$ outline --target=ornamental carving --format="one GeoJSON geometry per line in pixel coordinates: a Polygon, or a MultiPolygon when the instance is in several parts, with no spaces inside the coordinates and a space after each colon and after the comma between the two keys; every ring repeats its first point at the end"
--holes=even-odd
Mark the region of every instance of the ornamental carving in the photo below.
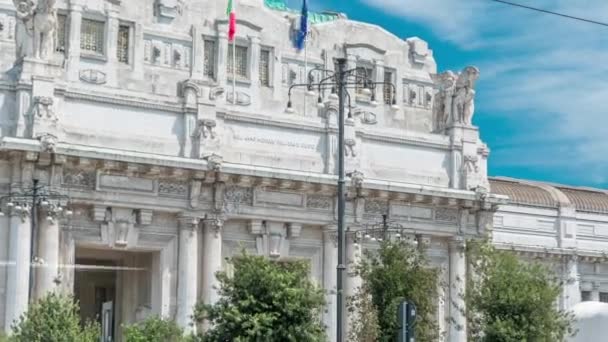
{"type": "Polygon", "coordinates": [[[195,131],[194,136],[198,138],[215,140],[217,137],[216,128],[217,124],[215,120],[203,119],[197,121],[196,127],[195,131]]]}
{"type": "Polygon", "coordinates": [[[239,91],[233,93],[232,91],[228,91],[226,94],[226,100],[228,103],[240,106],[247,106],[251,105],[251,97],[250,95],[243,92],[239,92],[239,91]],[[236,102],[234,98],[235,98],[236,96],[236,102]]]}
{"type": "Polygon", "coordinates": [[[96,175],[95,171],[69,170],[67,170],[63,176],[63,185],[69,187],[81,188],[86,189],[95,189],[96,181],[96,175]]]}
{"type": "Polygon", "coordinates": [[[435,220],[439,221],[452,222],[457,222],[459,217],[459,213],[458,210],[454,209],[442,208],[438,208],[435,212],[435,220]]]}
{"type": "Polygon", "coordinates": [[[345,156],[348,157],[355,157],[357,156],[356,147],[356,140],[354,139],[345,139],[344,143],[345,149],[345,156]]]}
{"type": "Polygon", "coordinates": [[[80,80],[84,82],[99,85],[105,84],[107,81],[107,77],[105,73],[101,71],[93,69],[87,69],[83,70],[80,70],[79,75],[80,80]]]}
{"type": "Polygon", "coordinates": [[[54,122],[58,120],[53,108],[54,104],[54,100],[52,97],[42,96],[34,96],[34,102],[33,115],[37,118],[42,119],[46,119],[54,122]]]}
{"type": "Polygon", "coordinates": [[[366,200],[365,203],[365,212],[369,214],[378,214],[382,215],[388,213],[388,201],[376,200],[366,200]]]}
{"type": "Polygon", "coordinates": [[[224,196],[226,202],[239,203],[250,205],[252,205],[253,199],[253,189],[249,188],[242,187],[236,186],[230,186],[226,188],[224,196]]]}
{"type": "Polygon", "coordinates": [[[188,185],[186,182],[164,181],[160,181],[158,187],[158,191],[160,196],[182,197],[186,197],[188,193],[188,185]]]}
{"type": "Polygon", "coordinates": [[[58,142],[58,138],[54,135],[48,133],[44,133],[37,137],[41,144],[41,148],[42,152],[55,153],[56,149],[56,146],[58,142]]]}
{"type": "Polygon", "coordinates": [[[314,209],[331,210],[332,208],[333,198],[328,196],[313,195],[309,195],[308,197],[307,195],[307,200],[306,204],[307,208],[314,209]]]}

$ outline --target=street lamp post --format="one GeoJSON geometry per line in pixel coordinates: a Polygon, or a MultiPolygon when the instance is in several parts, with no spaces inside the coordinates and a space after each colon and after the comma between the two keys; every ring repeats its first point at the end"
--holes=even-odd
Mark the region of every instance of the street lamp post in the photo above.
{"type": "MultiPolygon", "coordinates": [[[[67,196],[51,189],[47,186],[40,184],[39,179],[33,179],[31,186],[22,188],[22,191],[15,192],[11,192],[7,195],[0,198],[0,216],[4,216],[3,208],[10,210],[25,208],[30,207],[30,231],[31,229],[29,281],[28,295],[31,301],[33,298],[35,277],[35,273],[32,267],[38,260],[37,254],[38,244],[38,209],[40,208],[61,213],[67,217],[71,217],[73,213],[69,208],[70,198],[67,196]]],[[[51,220],[50,215],[47,219],[51,220]]]]}
{"type": "MultiPolygon", "coordinates": [[[[289,89],[289,100],[287,106],[287,113],[294,113],[291,96],[293,88],[306,87],[309,93],[314,93],[314,88],[318,89],[318,105],[320,109],[324,107],[322,92],[327,89],[331,89],[330,97],[338,99],[338,221],[338,255],[337,278],[337,323],[337,342],[344,342],[343,325],[345,321],[344,302],[344,272],[346,268],[345,261],[345,246],[346,242],[345,229],[345,209],[346,199],[344,158],[345,154],[345,108],[347,95],[350,109],[351,105],[351,98],[348,92],[349,88],[361,87],[371,95],[371,104],[376,105],[376,88],[380,85],[389,86],[392,90],[392,99],[391,104],[393,109],[398,109],[396,99],[396,86],[389,82],[376,82],[357,73],[362,68],[346,69],[347,58],[337,58],[337,71],[316,68],[310,71],[308,75],[308,83],[292,85],[289,89]],[[319,72],[326,77],[314,84],[313,72],[319,72]]],[[[349,117],[353,114],[349,109],[349,117]]]]}

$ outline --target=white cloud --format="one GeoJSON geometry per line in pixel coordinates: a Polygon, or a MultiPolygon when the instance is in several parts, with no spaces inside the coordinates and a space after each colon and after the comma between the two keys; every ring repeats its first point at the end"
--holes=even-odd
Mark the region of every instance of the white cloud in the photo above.
{"type": "MultiPolygon", "coordinates": [[[[608,73],[608,28],[508,6],[485,0],[361,0],[367,4],[429,27],[439,38],[452,42],[463,50],[480,51],[479,58],[470,62],[478,65],[482,73],[478,98],[480,111],[485,115],[510,115],[509,120],[513,120],[522,126],[522,135],[514,138],[532,143],[519,143],[504,149],[494,148],[493,161],[502,166],[519,166],[546,167],[556,171],[561,167],[594,184],[606,184],[608,176],[608,160],[605,156],[608,149],[608,73]],[[526,127],[530,122],[537,122],[541,127],[526,127]],[[568,146],[567,152],[562,146],[568,146]]],[[[520,3],[600,21],[608,21],[608,3],[603,0],[516,0],[520,3]]],[[[439,62],[450,57],[437,55],[439,62]]]]}

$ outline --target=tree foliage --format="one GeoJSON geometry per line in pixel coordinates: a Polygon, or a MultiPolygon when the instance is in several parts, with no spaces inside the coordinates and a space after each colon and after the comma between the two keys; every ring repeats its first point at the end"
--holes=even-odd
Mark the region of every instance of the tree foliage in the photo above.
{"type": "Polygon", "coordinates": [[[12,327],[13,333],[9,341],[20,342],[71,342],[75,341],[84,342],[98,342],[100,335],[100,327],[95,323],[88,322],[82,326],[79,313],[79,306],[71,296],[65,296],[53,293],[49,294],[30,306],[27,312],[21,316],[19,321],[12,327]]]}
{"type": "Polygon", "coordinates": [[[124,326],[123,331],[125,339],[125,342],[181,342],[186,340],[183,336],[183,331],[174,321],[162,319],[158,317],[151,317],[139,323],[124,326]]]}
{"type": "Polygon", "coordinates": [[[320,316],[324,306],[324,293],[309,280],[309,266],[303,262],[274,262],[259,256],[244,255],[230,259],[235,274],[231,277],[225,272],[220,272],[216,275],[220,285],[220,300],[214,305],[198,304],[195,313],[195,318],[198,322],[209,321],[212,328],[199,338],[203,341],[221,342],[225,341],[244,342],[252,342],[325,341],[325,332],[320,316]]]}
{"type": "Polygon", "coordinates": [[[561,342],[572,333],[571,327],[572,315],[558,309],[556,303],[562,291],[562,285],[551,270],[540,263],[523,261],[510,252],[497,250],[488,242],[469,242],[467,249],[469,268],[465,298],[469,327],[469,340],[479,342],[517,342],[524,341],[547,342],[561,342]]]}
{"type": "Polygon", "coordinates": [[[350,336],[350,340],[363,342],[370,341],[394,341],[398,327],[397,310],[400,303],[406,299],[415,303],[418,315],[415,327],[417,341],[424,342],[437,341],[439,335],[436,320],[436,303],[438,296],[438,271],[430,266],[424,250],[413,245],[409,241],[384,241],[377,251],[366,251],[362,263],[358,266],[358,271],[363,280],[363,285],[355,299],[350,299],[352,311],[358,312],[360,317],[354,328],[355,336],[350,336]]]}

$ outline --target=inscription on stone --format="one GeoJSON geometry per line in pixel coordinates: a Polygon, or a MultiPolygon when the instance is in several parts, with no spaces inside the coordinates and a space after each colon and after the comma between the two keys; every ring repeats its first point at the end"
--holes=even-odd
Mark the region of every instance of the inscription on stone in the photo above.
{"type": "Polygon", "coordinates": [[[432,209],[423,207],[405,205],[403,204],[392,204],[390,207],[391,215],[396,216],[416,218],[425,219],[432,219],[432,209]]]}
{"type": "Polygon", "coordinates": [[[256,202],[274,204],[286,206],[301,207],[304,205],[303,196],[302,194],[279,192],[262,191],[262,192],[257,193],[256,202]]]}
{"type": "Polygon", "coordinates": [[[120,190],[133,191],[144,192],[148,192],[153,193],[155,190],[155,183],[153,180],[140,178],[123,176],[115,175],[110,175],[104,174],[99,177],[99,189],[120,190]]]}
{"type": "Polygon", "coordinates": [[[234,136],[234,140],[238,142],[253,143],[257,143],[269,145],[296,148],[308,150],[316,150],[317,146],[316,144],[296,141],[284,140],[276,137],[266,136],[263,137],[259,136],[243,136],[236,134],[234,136]]]}

